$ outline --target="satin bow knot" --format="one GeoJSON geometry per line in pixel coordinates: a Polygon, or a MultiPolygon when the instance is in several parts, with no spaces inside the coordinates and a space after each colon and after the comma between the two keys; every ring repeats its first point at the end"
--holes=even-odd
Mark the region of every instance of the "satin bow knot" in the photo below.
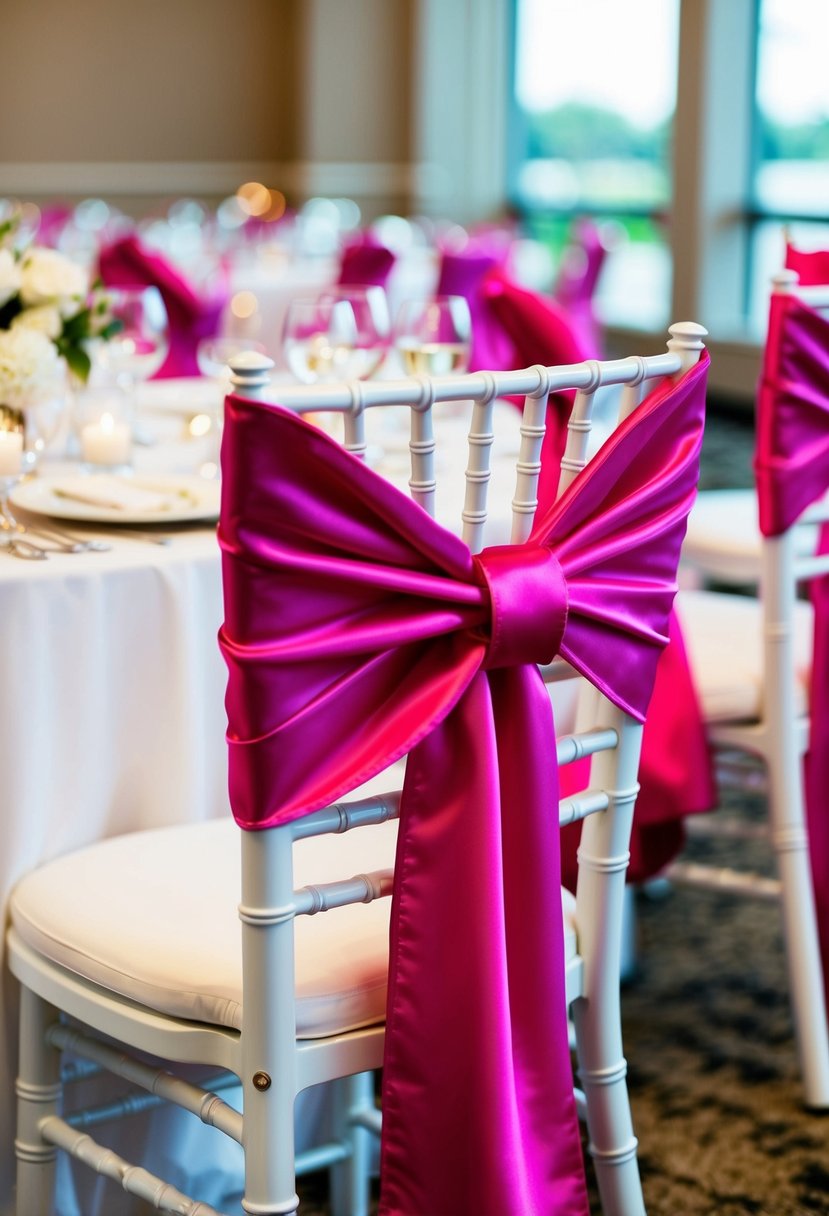
{"type": "Polygon", "coordinates": [[[490,546],[473,557],[476,572],[489,593],[491,609],[491,628],[483,670],[531,664],[550,663],[558,652],[566,624],[568,603],[566,580],[558,560],[547,546],[490,546]]]}

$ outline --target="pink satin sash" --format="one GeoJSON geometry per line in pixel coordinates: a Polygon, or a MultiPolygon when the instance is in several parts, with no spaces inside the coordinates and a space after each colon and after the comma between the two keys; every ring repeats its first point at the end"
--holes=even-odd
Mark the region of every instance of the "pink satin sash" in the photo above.
{"type": "MultiPolygon", "coordinates": [[[[757,410],[757,444],[755,464],[761,530],[765,536],[778,536],[829,489],[829,319],[792,296],[776,292],[771,298],[769,325],[757,410]]],[[[810,734],[804,774],[806,812],[827,1005],[829,1001],[829,821],[825,812],[829,785],[829,576],[825,575],[810,582],[810,593],[815,611],[813,655],[810,692],[810,734]]],[[[822,525],[818,552],[829,553],[829,528],[822,525]]]]}
{"type": "Polygon", "coordinates": [[[801,250],[787,242],[785,253],[785,268],[796,271],[800,284],[804,286],[821,285],[829,283],[829,250],[801,250]]]}
{"type": "Polygon", "coordinates": [[[608,250],[597,225],[590,219],[582,219],[574,223],[570,242],[563,252],[562,260],[553,291],[554,299],[564,310],[586,345],[597,351],[601,350],[600,328],[594,305],[595,293],[608,250]]]}
{"type": "Polygon", "coordinates": [[[99,256],[99,272],[104,283],[115,288],[154,286],[158,288],[167,310],[169,327],[169,349],[164,362],[154,378],[198,376],[197,348],[201,339],[215,336],[218,332],[228,293],[222,288],[202,298],[164,256],[147,248],[133,233],[102,247],[99,256]]]}
{"type": "Polygon", "coordinates": [[[677,384],[651,396],[561,499],[539,516],[526,545],[488,549],[476,556],[411,501],[316,429],[280,408],[229,396],[226,405],[220,538],[223,555],[225,622],[219,639],[229,672],[227,697],[231,806],[241,827],[253,830],[290,820],[328,804],[408,752],[393,900],[385,1065],[381,1211],[384,1216],[586,1216],[587,1206],[565,1019],[554,728],[549,699],[534,664],[559,652],[638,719],[644,715],[666,633],[685,521],[696,491],[708,356],[677,384]]]}

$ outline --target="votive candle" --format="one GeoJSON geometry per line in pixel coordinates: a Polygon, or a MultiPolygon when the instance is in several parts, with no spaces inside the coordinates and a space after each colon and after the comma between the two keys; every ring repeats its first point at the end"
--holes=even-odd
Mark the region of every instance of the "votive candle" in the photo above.
{"type": "Polygon", "coordinates": [[[9,431],[1,430],[0,435],[0,477],[18,477],[21,472],[23,452],[23,432],[18,430],[9,431]]]}
{"type": "Polygon", "coordinates": [[[132,438],[130,426],[125,422],[116,420],[112,414],[104,413],[99,421],[86,424],[81,431],[81,452],[83,460],[87,463],[112,467],[129,464],[132,450],[132,438]]]}

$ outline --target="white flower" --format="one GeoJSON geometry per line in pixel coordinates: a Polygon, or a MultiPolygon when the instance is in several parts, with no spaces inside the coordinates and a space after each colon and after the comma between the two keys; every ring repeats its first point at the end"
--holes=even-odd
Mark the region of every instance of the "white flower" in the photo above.
{"type": "Polygon", "coordinates": [[[25,252],[21,265],[20,295],[24,306],[29,307],[50,304],[56,306],[62,315],[68,315],[75,310],[86,294],[88,287],[87,275],[83,269],[56,251],[48,248],[34,247],[25,252]]]}
{"type": "Polygon", "coordinates": [[[20,290],[20,268],[11,250],[4,248],[0,248],[0,308],[20,290]]]}
{"type": "Polygon", "coordinates": [[[11,329],[22,328],[34,330],[44,334],[50,339],[55,340],[60,336],[63,325],[62,317],[57,307],[50,305],[41,305],[25,309],[13,319],[11,329]]]}
{"type": "Polygon", "coordinates": [[[15,409],[23,409],[47,400],[60,390],[63,368],[63,364],[53,343],[43,333],[22,327],[0,331],[0,403],[15,409]]]}

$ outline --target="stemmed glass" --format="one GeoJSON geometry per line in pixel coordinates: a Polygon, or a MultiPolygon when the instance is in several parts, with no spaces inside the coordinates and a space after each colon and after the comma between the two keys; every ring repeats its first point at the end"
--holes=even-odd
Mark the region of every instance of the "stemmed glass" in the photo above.
{"type": "Polygon", "coordinates": [[[464,372],[468,366],[471,336],[471,319],[467,301],[462,296],[440,296],[403,301],[394,329],[394,343],[406,374],[441,375],[464,372]]]}
{"type": "Polygon", "coordinates": [[[219,477],[219,458],[224,417],[223,411],[224,399],[232,389],[230,361],[236,356],[246,351],[254,351],[261,354],[267,353],[262,343],[239,337],[212,337],[200,340],[197,347],[197,365],[202,376],[214,383],[216,391],[216,399],[205,409],[193,414],[188,421],[187,428],[190,438],[209,440],[209,458],[201,465],[200,472],[203,477],[219,477]]]}
{"type": "Polygon", "coordinates": [[[288,307],[283,332],[283,355],[292,374],[303,383],[370,378],[378,370],[388,351],[390,336],[388,308],[383,290],[379,287],[357,288],[332,287],[313,299],[293,299],[288,307]]]}
{"type": "Polygon", "coordinates": [[[132,289],[107,289],[107,303],[113,320],[120,323],[120,329],[103,347],[100,358],[101,365],[109,371],[130,397],[134,409],[137,384],[148,379],[157,372],[163,363],[169,348],[169,331],[167,313],[162,296],[156,286],[132,289]]]}

